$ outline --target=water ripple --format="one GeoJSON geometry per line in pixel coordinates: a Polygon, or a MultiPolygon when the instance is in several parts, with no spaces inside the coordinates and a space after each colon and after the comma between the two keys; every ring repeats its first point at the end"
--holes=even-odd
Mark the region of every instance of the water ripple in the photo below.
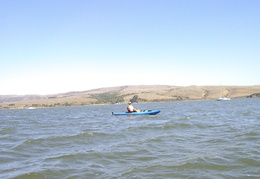
{"type": "Polygon", "coordinates": [[[259,178],[260,146],[259,140],[260,134],[260,124],[259,99],[238,99],[224,103],[213,101],[200,101],[138,104],[139,108],[158,109],[163,111],[155,116],[112,116],[110,111],[118,111],[125,109],[125,105],[90,106],[82,107],[52,108],[29,110],[0,110],[0,178],[15,178],[19,179],[38,178],[259,178]]]}

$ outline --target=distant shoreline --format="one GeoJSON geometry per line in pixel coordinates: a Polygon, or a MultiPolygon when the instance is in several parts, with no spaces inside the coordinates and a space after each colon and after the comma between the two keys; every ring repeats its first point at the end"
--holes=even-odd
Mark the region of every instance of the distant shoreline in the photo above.
{"type": "MultiPolygon", "coordinates": [[[[21,109],[32,110],[36,109],[53,108],[61,108],[72,107],[89,106],[95,106],[112,105],[127,105],[127,103],[117,103],[115,104],[107,103],[105,104],[97,104],[83,105],[79,105],[63,106],[58,106],[42,107],[34,107],[30,106],[22,107],[23,106],[18,107],[2,108],[0,106],[0,110],[4,110],[21,109]],[[30,108],[34,108],[35,109],[30,109],[30,108]]],[[[164,101],[148,102],[138,102],[134,104],[138,104],[155,103],[159,103],[176,102],[183,102],[187,101],[185,102],[196,101],[205,101],[216,100],[214,99],[201,99],[196,100],[182,100],[168,101],[164,101]]],[[[232,98],[235,99],[248,99],[244,97],[245,98],[232,98]]]]}
{"type": "Polygon", "coordinates": [[[260,86],[222,86],[220,91],[220,86],[192,86],[182,87],[178,86],[156,85],[142,85],[138,86],[124,86],[104,88],[97,89],[79,92],[71,92],[59,94],[49,95],[0,95],[0,109],[26,109],[30,107],[37,108],[57,107],[80,106],[105,105],[114,104],[126,104],[129,100],[140,103],[147,102],[149,103],[156,102],[190,101],[207,100],[212,100],[216,99],[222,95],[230,97],[231,99],[240,98],[251,98],[260,97],[260,86]]]}

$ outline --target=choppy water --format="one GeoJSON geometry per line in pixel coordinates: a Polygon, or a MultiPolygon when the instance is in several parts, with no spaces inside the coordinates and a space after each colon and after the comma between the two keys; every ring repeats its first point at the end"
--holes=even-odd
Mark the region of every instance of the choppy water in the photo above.
{"type": "Polygon", "coordinates": [[[125,111],[125,105],[87,106],[83,107],[46,108],[31,110],[0,110],[0,178],[17,178],[21,179],[36,178],[260,178],[260,98],[256,99],[234,99],[230,101],[198,101],[140,104],[134,106],[143,109],[158,109],[162,112],[154,116],[112,116],[111,111],[120,112],[125,111]]]}

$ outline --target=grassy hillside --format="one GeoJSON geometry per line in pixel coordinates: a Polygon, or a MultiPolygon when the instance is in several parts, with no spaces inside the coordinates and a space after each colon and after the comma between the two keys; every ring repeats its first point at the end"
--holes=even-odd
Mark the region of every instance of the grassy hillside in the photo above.
{"type": "Polygon", "coordinates": [[[193,100],[208,100],[215,99],[222,95],[232,98],[259,97],[260,90],[260,86],[222,86],[221,88],[218,86],[191,86],[183,87],[177,86],[157,85],[153,86],[123,86],[117,87],[103,88],[79,92],[72,92],[60,94],[40,96],[40,95],[12,96],[0,96],[0,109],[20,108],[35,107],[48,107],[71,106],[106,104],[125,103],[129,101],[138,102],[157,102],[170,101],[193,100]]]}

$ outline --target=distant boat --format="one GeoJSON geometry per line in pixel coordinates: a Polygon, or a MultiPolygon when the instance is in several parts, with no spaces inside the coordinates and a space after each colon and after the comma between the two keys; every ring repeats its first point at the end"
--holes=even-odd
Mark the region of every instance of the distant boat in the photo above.
{"type": "Polygon", "coordinates": [[[222,96],[218,98],[217,101],[229,101],[231,99],[225,96],[222,96]]]}
{"type": "MultiPolygon", "coordinates": [[[[225,96],[224,96],[220,96],[217,100],[218,101],[227,101],[231,100],[231,99],[225,96]]],[[[221,92],[220,90],[221,95],[223,94],[223,89],[221,85],[221,92]]]]}
{"type": "Polygon", "coordinates": [[[29,107],[26,109],[37,109],[34,107],[29,107]]]}

